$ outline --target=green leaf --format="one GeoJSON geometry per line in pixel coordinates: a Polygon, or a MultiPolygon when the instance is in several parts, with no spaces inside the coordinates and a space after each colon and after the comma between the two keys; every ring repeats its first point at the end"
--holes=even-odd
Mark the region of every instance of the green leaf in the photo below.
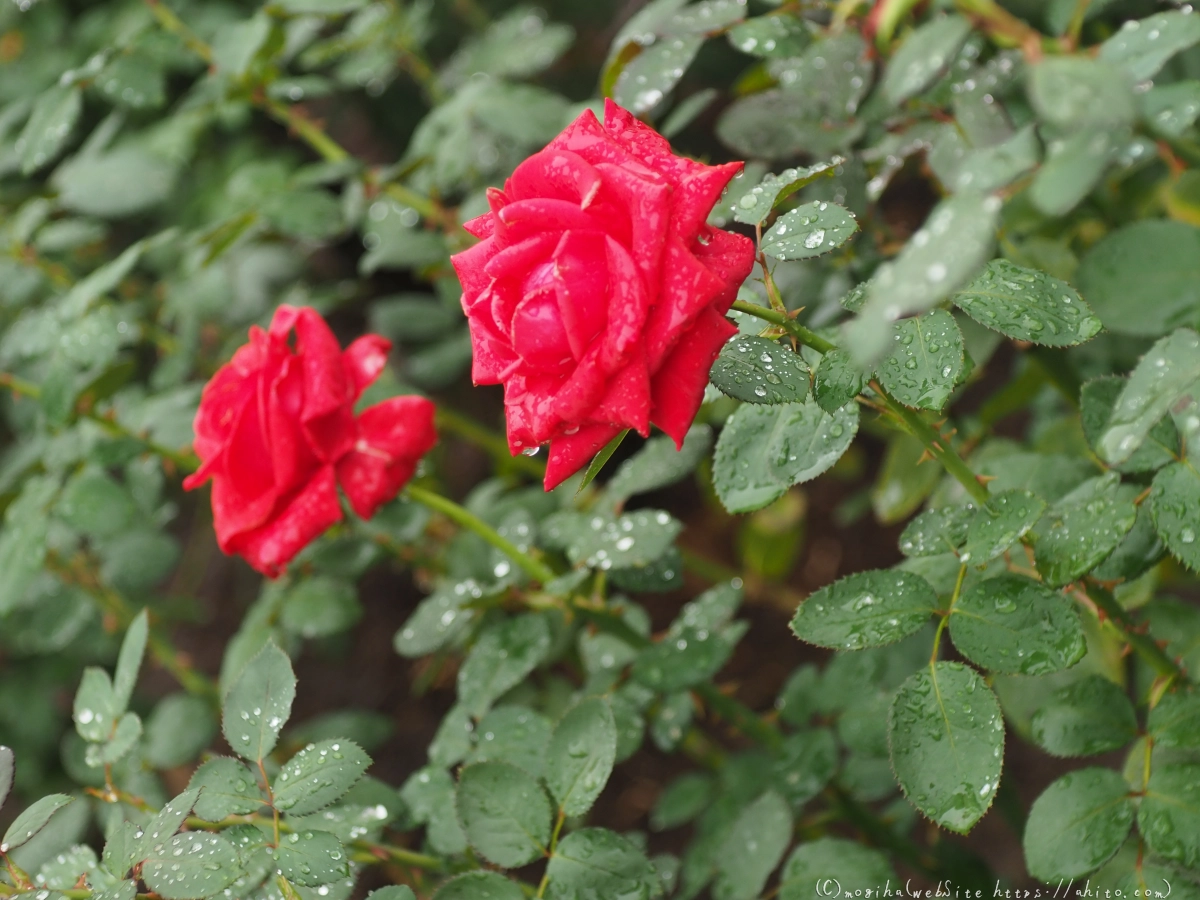
{"type": "Polygon", "coordinates": [[[850,575],[817,591],[801,604],[791,622],[792,631],[802,640],[829,648],[854,650],[893,643],[921,628],[938,608],[937,597],[932,587],[919,576],[897,570],[873,570],[850,575]]]}
{"type": "Polygon", "coordinates": [[[1181,222],[1149,219],[1132,222],[1113,230],[1091,247],[1081,259],[1076,279],[1079,288],[1107,329],[1116,333],[1157,338],[1178,325],[1200,325],[1200,229],[1181,222]]]}
{"type": "Polygon", "coordinates": [[[959,663],[939,662],[908,677],[896,694],[889,717],[888,736],[894,773],[909,801],[938,825],[964,834],[988,811],[1001,778],[1004,726],[999,704],[988,685],[971,669],[959,663]]]}
{"type": "Polygon", "coordinates": [[[951,63],[971,32],[971,22],[960,15],[944,15],[932,19],[911,32],[887,64],[881,83],[883,94],[893,104],[898,104],[928,88],[951,63]]]}
{"type": "Polygon", "coordinates": [[[1022,538],[1038,523],[1046,508],[1046,503],[1031,492],[1023,489],[1014,489],[996,493],[970,518],[966,533],[966,540],[959,555],[961,562],[979,566],[1001,555],[1022,538]]]}
{"type": "Polygon", "coordinates": [[[745,623],[724,627],[712,628],[707,625],[677,622],[663,639],[642,651],[635,662],[631,674],[637,682],[658,692],[670,692],[683,690],[711,678],[725,665],[745,630],[745,623]]]}
{"type": "Polygon", "coordinates": [[[860,313],[846,328],[848,341],[845,345],[859,362],[865,365],[873,363],[890,351],[891,323],[905,316],[930,310],[971,278],[990,257],[1001,204],[997,198],[963,191],[939,203],[896,257],[880,266],[867,286],[867,296],[860,313]]]}
{"type": "Polygon", "coordinates": [[[581,492],[592,483],[603,467],[613,455],[629,433],[630,429],[624,429],[608,442],[596,455],[589,464],[576,492],[581,492]]]}
{"type": "Polygon", "coordinates": [[[211,706],[204,698],[183,693],[176,693],[163,698],[156,706],[145,724],[145,753],[147,762],[155,768],[164,769],[181,766],[195,759],[211,742],[217,731],[217,725],[211,706]]]}
{"type": "Polygon", "coordinates": [[[796,16],[788,14],[758,16],[745,21],[729,30],[726,35],[731,45],[743,53],[762,58],[786,58],[798,56],[812,41],[812,36],[804,22],[796,16]]]}
{"type": "Polygon", "coordinates": [[[770,875],[780,863],[792,839],[793,819],[788,803],[775,791],[769,790],[745,807],[732,824],[718,852],[716,863],[716,879],[712,891],[714,900],[752,900],[760,895],[770,875]]]}
{"type": "Polygon", "coordinates": [[[485,871],[472,871],[455,877],[443,884],[434,895],[433,900],[524,900],[525,896],[517,884],[498,873],[485,871]]]}
{"type": "Polygon", "coordinates": [[[13,782],[15,767],[15,760],[13,751],[9,747],[0,745],[0,807],[1,809],[10,792],[13,782]]]}
{"type": "Polygon", "coordinates": [[[532,709],[517,705],[505,705],[490,710],[474,728],[479,741],[467,759],[469,763],[492,761],[506,762],[521,768],[536,778],[542,777],[553,728],[549,719],[532,709]]]}
{"type": "Polygon", "coordinates": [[[543,12],[529,6],[519,5],[493,21],[482,36],[466,41],[441,70],[437,79],[445,88],[455,88],[466,82],[477,72],[483,72],[492,78],[518,80],[539,73],[553,64],[573,44],[574,31],[566,24],[546,22],[543,12]]]}
{"type": "Polygon", "coordinates": [[[625,838],[609,830],[598,828],[585,828],[573,832],[560,842],[547,867],[549,900],[610,900],[617,897],[625,897],[652,900],[662,895],[662,887],[654,867],[640,850],[625,838]]]}
{"type": "Polygon", "coordinates": [[[809,390],[809,369],[799,354],[773,341],[751,335],[741,334],[726,343],[713,365],[709,376],[712,383],[728,396],[754,404],[775,404],[805,401],[809,390]]]}
{"type": "Polygon", "coordinates": [[[650,825],[653,830],[660,831],[672,829],[691,821],[701,814],[711,804],[715,790],[715,785],[712,777],[704,773],[692,772],[678,776],[660,794],[650,815],[650,825]]]}
{"type": "Polygon", "coordinates": [[[680,80],[695,58],[704,42],[704,37],[695,35],[679,35],[655,42],[644,48],[627,63],[616,79],[612,95],[618,104],[637,115],[648,112],[658,105],[680,80]]]}
{"type": "Polygon", "coordinates": [[[308,745],[283,766],[274,783],[275,808],[295,816],[300,816],[317,811],[337,801],[360,779],[372,760],[353,742],[343,739],[334,739],[308,745]]]}
{"type": "Polygon", "coordinates": [[[51,794],[40,799],[32,804],[15,818],[0,841],[0,852],[6,853],[25,844],[45,827],[56,812],[72,802],[75,798],[64,794],[51,794]]]}
{"type": "Polygon", "coordinates": [[[393,645],[397,653],[408,658],[414,658],[434,652],[455,638],[474,614],[473,610],[466,608],[467,604],[483,595],[479,587],[472,579],[455,583],[441,583],[434,593],[420,602],[403,627],[395,634],[393,645]]]}
{"type": "Polygon", "coordinates": [[[874,891],[896,878],[886,856],[881,852],[852,841],[834,837],[823,837],[802,844],[791,853],[783,869],[779,892],[779,900],[811,900],[814,886],[823,883],[828,879],[835,879],[840,892],[874,891]]]}
{"type": "Polygon", "coordinates": [[[1148,847],[1156,854],[1192,869],[1200,865],[1200,763],[1174,763],[1157,766],[1153,769],[1138,811],[1138,827],[1148,847]]]}
{"type": "Polygon", "coordinates": [[[166,900],[187,900],[213,896],[233,882],[242,873],[237,852],[227,839],[219,835],[205,832],[188,832],[176,835],[166,842],[161,851],[148,856],[142,863],[142,877],[148,887],[166,900]]]}
{"type": "Polygon", "coordinates": [[[1197,542],[1200,526],[1196,513],[1197,505],[1200,501],[1200,476],[1189,462],[1178,462],[1164,468],[1155,476],[1150,501],[1150,506],[1157,534],[1173,555],[1194,571],[1200,569],[1200,546],[1197,542]]]}
{"type": "Polygon", "coordinates": [[[132,109],[158,109],[165,103],[166,97],[165,73],[158,61],[143,53],[133,52],[120,55],[108,63],[97,75],[94,83],[97,90],[115,105],[132,109]]]}
{"type": "Polygon", "coordinates": [[[71,137],[82,111],[82,90],[75,84],[59,84],[47,90],[39,96],[14,148],[15,152],[20,156],[22,174],[29,175],[55,159],[62,151],[71,137]]]}
{"type": "Polygon", "coordinates": [[[762,237],[760,248],[765,255],[781,260],[797,260],[814,258],[843,245],[858,229],[858,224],[853,214],[838,204],[825,201],[814,201],[797,207],[782,215],[762,237]]]}
{"type": "MultiPolygon", "coordinates": [[[[410,887],[402,885],[390,885],[373,891],[367,895],[367,900],[417,900],[410,887]]],[[[510,900],[502,895],[498,895],[496,900],[510,900]]],[[[461,900],[468,900],[468,898],[461,898],[461,900]]]]}
{"type": "Polygon", "coordinates": [[[1129,787],[1117,772],[1100,768],[1087,768],[1067,774],[1050,785],[1038,798],[1031,807],[1024,834],[1026,865],[1033,876],[1044,882],[1073,879],[1093,871],[1116,853],[1128,834],[1134,818],[1134,807],[1128,795],[1129,787]]]}
{"type": "Polygon", "coordinates": [[[130,711],[120,716],[110,736],[101,744],[92,744],[87,747],[85,759],[89,766],[96,767],[117,762],[131,751],[142,735],[142,723],[140,717],[130,711]]]}
{"type": "Polygon", "coordinates": [[[197,790],[201,793],[195,803],[195,815],[209,821],[219,821],[231,815],[246,815],[257,811],[266,802],[260,791],[257,776],[241,761],[228,757],[213,757],[205,762],[194,772],[188,786],[192,790],[197,790]]]}
{"type": "Polygon", "coordinates": [[[1122,67],[1138,82],[1150,79],[1176,54],[1200,42],[1200,19],[1189,10],[1159,13],[1140,20],[1126,20],[1119,31],[1100,45],[1097,58],[1103,62],[1122,67]]]}
{"type": "Polygon", "coordinates": [[[840,348],[835,348],[823,355],[814,375],[813,394],[818,405],[826,412],[832,415],[856,397],[862,390],[867,378],[866,374],[856,365],[850,354],[840,348]]]}
{"type": "Polygon", "coordinates": [[[654,744],[665,753],[677,749],[692,721],[695,711],[695,705],[691,692],[686,690],[664,695],[650,712],[649,731],[654,744]]]}
{"type": "Polygon", "coordinates": [[[1125,746],[1137,737],[1137,723],[1134,709],[1124,691],[1106,678],[1090,675],[1056,690],[1034,714],[1031,721],[1031,733],[1035,742],[1052,755],[1064,757],[1099,754],[1125,746]]]}
{"type": "Polygon", "coordinates": [[[1132,486],[1121,485],[1118,474],[1111,472],[1085,482],[1061,499],[1043,515],[1035,533],[1035,556],[1038,569],[1051,587],[1062,586],[1085,574],[1105,559],[1132,528],[1137,516],[1137,509],[1132,501],[1137,492],[1132,486]]]}
{"type": "Polygon", "coordinates": [[[962,336],[952,315],[944,310],[935,310],[918,317],[905,319],[895,324],[892,352],[879,363],[878,372],[881,383],[895,398],[907,406],[935,410],[943,409],[963,371],[965,359],[962,336]]]}
{"type": "MultiPolygon", "coordinates": [[[[737,99],[723,113],[716,126],[717,135],[723,143],[747,158],[782,159],[802,154],[822,158],[846,150],[862,133],[865,126],[847,111],[855,108],[870,83],[872,67],[865,59],[843,61],[851,65],[853,72],[850,76],[836,79],[841,88],[809,93],[779,89],[767,90],[737,99]],[[827,100],[842,95],[844,105],[831,109],[826,115],[827,100]]],[[[821,73],[811,70],[811,61],[796,64],[796,60],[780,60],[790,67],[779,74],[796,82],[806,82],[814,86],[821,73]]],[[[839,39],[831,38],[812,44],[821,50],[819,57],[827,62],[829,73],[833,72],[842,59],[826,60],[826,50],[839,39]]],[[[857,35],[847,32],[850,39],[861,42],[857,35]]]]}
{"type": "Polygon", "coordinates": [[[281,610],[281,622],[286,629],[308,639],[324,637],[346,631],[361,618],[362,610],[354,585],[340,579],[322,576],[313,576],[301,581],[288,591],[281,610]]]}
{"type": "Polygon", "coordinates": [[[1135,116],[1133,82],[1126,73],[1116,66],[1083,56],[1051,56],[1031,68],[1028,85],[1029,98],[1040,119],[1067,131],[1073,131],[1092,126],[1111,128],[1131,124],[1135,116]]]}
{"type": "Polygon", "coordinates": [[[88,742],[101,742],[107,740],[112,733],[123,710],[118,709],[110,678],[106,672],[96,667],[86,667],[74,699],[73,716],[77,732],[88,742]]]}
{"type": "Polygon", "coordinates": [[[1146,731],[1154,739],[1156,745],[1166,747],[1200,747],[1200,694],[1193,692],[1166,693],[1156,706],[1149,711],[1146,731]]]}
{"type": "MultiPolygon", "coordinates": [[[[1110,423],[1113,411],[1128,380],[1118,376],[1103,376],[1086,382],[1080,391],[1080,412],[1083,429],[1090,446],[1099,454],[1100,443],[1110,423]]],[[[1142,444],[1123,462],[1115,466],[1119,471],[1135,473],[1156,470],[1178,458],[1181,451],[1180,436],[1170,416],[1165,416],[1152,426],[1142,444]]]]}
{"type": "Polygon", "coordinates": [[[1023,267],[1002,259],[991,261],[982,273],[952,299],[955,304],[979,323],[1014,339],[1050,346],[1072,346],[1089,340],[1101,331],[1103,326],[1077,292],[1067,283],[1037,270],[1023,267]]]}
{"type": "Polygon", "coordinates": [[[1049,590],[1036,581],[1012,574],[1004,574],[978,583],[964,590],[951,612],[950,631],[956,648],[971,661],[994,672],[1010,674],[1042,675],[1068,668],[1083,658],[1087,648],[1084,631],[1074,604],[1059,592],[1049,590]]]}
{"type": "Polygon", "coordinates": [[[550,648],[549,627],[544,617],[536,614],[527,614],[499,622],[483,632],[460,669],[457,682],[459,701],[471,715],[477,718],[483,715],[495,700],[522,681],[545,657],[550,648]]]}
{"type": "Polygon", "coordinates": [[[275,748],[280,731],[289,717],[295,695],[296,681],[289,658],[274,642],[269,642],[247,665],[230,689],[224,701],[222,720],[223,733],[231,748],[245,759],[256,762],[266,757],[275,748]]]}
{"type": "Polygon", "coordinates": [[[1046,216],[1057,217],[1067,215],[1090,194],[1128,143],[1130,136],[1128,128],[1113,130],[1100,126],[1091,126],[1049,142],[1045,161],[1034,176],[1028,192],[1029,200],[1035,208],[1046,216]]]}
{"type": "Polygon", "coordinates": [[[161,853],[169,839],[177,833],[193,810],[199,796],[200,788],[189,788],[166,803],[144,828],[139,843],[136,854],[140,859],[155,853],[161,853]]]}
{"type": "MultiPolygon", "coordinates": [[[[836,156],[833,161],[802,168],[792,168],[781,171],[778,175],[767,173],[759,183],[744,193],[732,207],[734,220],[745,224],[758,225],[764,223],[774,208],[792,194],[820,178],[833,175],[845,159],[836,156]]],[[[769,18],[776,21],[786,18],[781,16],[772,16],[749,21],[746,25],[769,18]]]]}
{"type": "MultiPolygon", "coordinates": [[[[832,731],[826,728],[817,728],[788,736],[784,741],[775,768],[775,783],[778,790],[796,811],[804,805],[818,795],[832,779],[838,768],[838,747],[832,731]]],[[[878,724],[884,725],[882,718],[878,724]]]]}
{"type": "Polygon", "coordinates": [[[467,849],[467,842],[455,808],[455,784],[448,772],[443,769],[429,766],[414,773],[401,789],[400,796],[417,822],[427,824],[427,838],[432,849],[438,853],[450,855],[460,854],[467,849]]]}
{"type": "Polygon", "coordinates": [[[542,788],[527,772],[505,763],[485,762],[464,767],[460,775],[456,798],[458,816],[471,846],[488,861],[508,869],[527,864],[545,853],[549,842],[551,827],[551,805],[542,788]]]}
{"type": "Polygon", "coordinates": [[[329,884],[349,876],[350,870],[345,849],[336,836],[326,831],[317,830],[289,834],[280,838],[276,860],[279,872],[294,884],[312,887],[329,884]]]}
{"type": "Polygon", "coordinates": [[[174,190],[179,171],[175,164],[133,144],[124,144],[106,152],[76,156],[55,170],[51,182],[59,192],[58,202],[65,208],[75,212],[105,218],[121,218],[143,212],[165,201],[174,190]]]}
{"type": "Polygon", "coordinates": [[[93,537],[106,537],[115,535],[126,529],[136,513],[136,508],[127,490],[98,468],[87,467],[69,481],[55,510],[67,523],[93,537]]]}
{"type": "Polygon", "coordinates": [[[584,564],[591,568],[609,569],[646,566],[658,559],[669,549],[682,527],[681,523],[665,512],[647,509],[626,514],[613,518],[597,515],[582,517],[579,526],[572,530],[567,550],[568,557],[574,565],[584,564]]]}
{"type": "Polygon", "coordinates": [[[1182,137],[1200,117],[1200,80],[1189,80],[1154,86],[1148,91],[1139,94],[1137,100],[1142,118],[1154,132],[1166,137],[1177,138],[1182,137]]]}
{"type": "Polygon", "coordinates": [[[651,438],[631,457],[621,464],[605,488],[605,495],[613,506],[621,506],[629,497],[663,488],[677,482],[693,471],[707,455],[712,445],[712,429],[706,425],[693,425],[687,432],[682,446],[677,450],[672,439],[665,436],[651,438]]]}
{"type": "Polygon", "coordinates": [[[120,650],[113,679],[113,689],[114,709],[122,713],[127,709],[144,657],[149,632],[148,613],[144,608],[133,620],[128,628],[120,650]]]}
{"type": "Polygon", "coordinates": [[[590,809],[603,789],[612,771],[616,754],[617,730],[611,707],[605,699],[593,697],[583,700],[566,713],[555,729],[546,755],[545,782],[561,811],[570,816],[581,816],[590,809]]]}
{"type": "Polygon", "coordinates": [[[25,604],[29,590],[42,569],[47,551],[47,540],[49,528],[46,507],[53,500],[59,489],[59,480],[48,476],[34,476],[25,480],[20,492],[5,512],[3,529],[0,533],[0,614],[5,614],[25,604]]]}
{"type": "Polygon", "coordinates": [[[728,420],[718,440],[714,461],[714,486],[721,501],[729,512],[748,512],[765,506],[782,496],[791,486],[813,479],[834,465],[849,446],[857,432],[859,413],[856,405],[848,404],[834,414],[825,413],[811,398],[804,403],[767,406],[742,405],[728,420]]]}

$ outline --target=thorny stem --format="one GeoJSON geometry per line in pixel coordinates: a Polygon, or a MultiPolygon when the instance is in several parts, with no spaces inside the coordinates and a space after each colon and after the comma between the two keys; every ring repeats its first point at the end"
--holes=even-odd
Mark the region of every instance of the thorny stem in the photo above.
{"type": "Polygon", "coordinates": [[[1169,680],[1187,680],[1187,675],[1176,662],[1172,660],[1154,640],[1137,630],[1139,626],[1109,591],[1095,584],[1086,584],[1081,589],[1082,593],[1101,611],[1111,620],[1119,625],[1124,639],[1151,667],[1160,676],[1169,680]]]}
{"type": "Polygon", "coordinates": [[[999,45],[1015,46],[1021,48],[1027,57],[1034,58],[1040,57],[1045,37],[1027,23],[1005,9],[995,0],[955,0],[955,6],[963,13],[973,18],[982,29],[999,45]]]}
{"type": "Polygon", "coordinates": [[[735,301],[731,308],[736,311],[753,316],[783,328],[801,343],[823,354],[836,349],[835,345],[788,316],[773,310],[743,301],[735,301]]]}
{"type": "Polygon", "coordinates": [[[439,512],[459,525],[473,532],[507,556],[537,581],[545,585],[557,577],[555,572],[546,564],[523,552],[475,514],[451,500],[417,485],[409,484],[405,490],[410,498],[434,511],[439,512]]]}

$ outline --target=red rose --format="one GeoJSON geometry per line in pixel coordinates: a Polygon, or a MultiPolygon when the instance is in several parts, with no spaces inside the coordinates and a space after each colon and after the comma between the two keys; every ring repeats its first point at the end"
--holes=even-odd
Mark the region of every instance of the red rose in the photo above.
{"type": "Polygon", "coordinates": [[[280,305],[267,332],[252,326],[249,344],[240,348],[205,387],[194,424],[194,447],[203,465],[183,483],[191,491],[211,478],[214,525],[221,550],[243,556],[256,569],[274,578],[303,547],[343,517],[336,487],[339,483],[357,514],[368,519],[410,479],[420,458],[436,442],[432,402],[418,396],[393,397],[354,416],[353,404],[384,367],[391,343],[375,334],[361,337],[343,352],[327,324],[315,310],[280,305]],[[294,328],[295,350],[288,342],[294,328]]]}
{"type": "Polygon", "coordinates": [[[707,226],[706,217],[741,163],[713,167],[675,156],[664,138],[609,100],[603,125],[587,110],[542,151],[520,164],[502,190],[489,190],[490,212],[464,225],[481,242],[451,258],[463,285],[463,303],[473,339],[473,381],[504,384],[510,450],[514,453],[551,443],[545,485],[548,490],[585,465],[620,430],[631,427],[646,436],[652,422],[681,444],[702,400],[709,370],[720,348],[737,330],[724,316],[753,265],[754,245],[748,238],[707,226]]]}

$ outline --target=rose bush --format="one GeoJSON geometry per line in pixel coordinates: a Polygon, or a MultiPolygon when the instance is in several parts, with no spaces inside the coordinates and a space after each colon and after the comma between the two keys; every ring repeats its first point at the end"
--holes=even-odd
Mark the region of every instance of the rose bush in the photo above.
{"type": "Polygon", "coordinates": [[[741,163],[710,166],[673,154],[665,138],[610,100],[605,103],[603,124],[587,109],[543,150],[521,163],[500,189],[487,192],[491,211],[463,225],[481,242],[451,258],[463,286],[462,304],[472,332],[472,379],[478,384],[504,384],[509,446],[514,454],[550,444],[544,487],[551,489],[584,466],[620,431],[632,428],[645,437],[654,423],[681,445],[703,399],[710,368],[722,345],[737,331],[724,317],[754,263],[754,244],[744,236],[709,226],[706,219],[741,163]]]}
{"type": "Polygon", "coordinates": [[[413,474],[420,459],[436,442],[432,402],[416,396],[390,398],[355,415],[354,405],[366,387],[378,377],[386,363],[390,342],[374,334],[358,338],[343,352],[325,321],[311,308],[278,307],[267,330],[251,327],[249,344],[239,349],[204,388],[194,425],[200,468],[182,483],[188,491],[212,481],[212,508],[217,541],[224,552],[243,556],[256,570],[273,577],[308,543],[344,517],[336,488],[341,487],[357,516],[369,519],[383,503],[393,498],[413,474]]]}

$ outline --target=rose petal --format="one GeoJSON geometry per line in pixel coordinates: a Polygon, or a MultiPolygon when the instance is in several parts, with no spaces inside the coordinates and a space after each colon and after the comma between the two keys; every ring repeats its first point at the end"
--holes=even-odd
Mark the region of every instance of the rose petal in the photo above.
{"type": "Polygon", "coordinates": [[[472,345],[472,380],[475,385],[500,383],[502,375],[518,358],[511,348],[508,337],[499,333],[492,321],[489,311],[485,310],[468,316],[468,322],[472,345]]]}
{"type": "Polygon", "coordinates": [[[644,436],[649,434],[651,399],[650,377],[643,352],[638,351],[624,368],[617,372],[609,382],[605,394],[592,415],[592,419],[634,429],[644,436]]]}
{"type": "Polygon", "coordinates": [[[490,279],[522,279],[533,267],[550,259],[561,236],[553,232],[543,232],[506,247],[495,254],[485,265],[483,270],[490,279]]]}
{"type": "Polygon", "coordinates": [[[376,379],[386,366],[388,355],[392,346],[390,341],[378,335],[370,334],[358,338],[343,352],[342,359],[348,377],[352,385],[352,397],[356,400],[366,388],[376,379]]]}
{"type": "Polygon", "coordinates": [[[743,167],[742,163],[736,162],[717,166],[705,166],[684,178],[676,187],[672,196],[671,225],[673,231],[686,246],[706,227],[707,218],[729,182],[743,167]]]}
{"type": "Polygon", "coordinates": [[[572,229],[603,231],[603,223],[581,209],[579,205],[568,201],[548,198],[536,198],[512,202],[499,212],[498,218],[505,227],[505,240],[511,244],[545,231],[557,232],[572,229]]]}
{"type": "Polygon", "coordinates": [[[653,401],[651,421],[675,440],[677,447],[681,447],[685,435],[692,424],[702,402],[711,367],[725,342],[737,332],[737,327],[710,308],[701,312],[692,328],[677,341],[673,350],[655,373],[651,386],[653,401]]]}
{"type": "Polygon", "coordinates": [[[544,490],[550,491],[588,464],[603,447],[618,434],[621,428],[605,425],[582,426],[576,434],[557,437],[551,441],[549,454],[544,481],[544,490]]]}
{"type": "Polygon", "coordinates": [[[666,243],[660,294],[645,326],[648,359],[651,370],[656,372],[662,360],[701,311],[712,303],[725,289],[726,285],[704,265],[674,236],[668,236],[666,243]]]}
{"type": "Polygon", "coordinates": [[[561,372],[573,362],[572,351],[559,310],[556,292],[543,291],[526,296],[514,313],[511,326],[512,347],[527,365],[551,372],[561,372]]]}
{"type": "Polygon", "coordinates": [[[272,338],[286,340],[289,334],[296,324],[301,315],[302,310],[287,304],[281,304],[275,309],[269,328],[269,333],[272,338]]]}
{"type": "Polygon", "coordinates": [[[277,577],[289,561],[309,543],[342,518],[342,513],[336,490],[333,466],[324,466],[316,472],[311,480],[292,496],[282,510],[262,527],[233,537],[222,549],[226,552],[242,555],[255,569],[272,578],[277,577]]]}
{"type": "Polygon", "coordinates": [[[473,218],[462,224],[463,229],[476,238],[485,239],[491,237],[495,230],[495,223],[493,214],[489,212],[473,218]]]}
{"type": "Polygon", "coordinates": [[[614,138],[595,117],[590,110],[586,110],[548,146],[566,149],[578,154],[593,166],[603,163],[612,163],[640,176],[652,180],[661,178],[660,173],[646,165],[642,160],[614,138]]]}
{"type": "Polygon", "coordinates": [[[337,464],[337,479],[358,516],[365,519],[371,518],[380,506],[392,499],[411,478],[421,457],[433,447],[437,439],[434,423],[434,405],[426,398],[415,396],[403,396],[390,399],[365,410],[357,419],[359,436],[355,449],[337,464]]]}
{"type": "Polygon", "coordinates": [[[605,238],[593,233],[569,231],[564,233],[554,253],[554,272],[556,280],[558,310],[575,360],[581,359],[592,342],[604,329],[608,316],[608,264],[605,238]]]}
{"type": "Polygon", "coordinates": [[[617,144],[625,148],[646,165],[665,176],[673,184],[677,184],[690,175],[705,167],[701,164],[676,155],[671,150],[669,142],[662,135],[611,100],[606,98],[604,128],[617,144]]]}
{"type": "Polygon", "coordinates": [[[462,302],[464,312],[468,312],[472,303],[490,285],[492,278],[486,272],[486,264],[499,250],[493,239],[487,239],[469,248],[451,256],[450,260],[457,274],[463,289],[462,302]]]}
{"type": "MultiPolygon", "coordinates": [[[[287,492],[296,484],[308,479],[319,464],[305,436],[298,426],[304,398],[303,372],[298,356],[288,356],[277,375],[269,383],[264,403],[266,443],[269,455],[271,474],[277,493],[287,492]]],[[[242,448],[231,444],[230,453],[240,453],[242,448]]],[[[253,452],[253,448],[245,448],[249,452],[253,452]]]]}
{"type": "Polygon", "coordinates": [[[755,264],[755,246],[752,240],[744,236],[713,228],[706,228],[701,230],[701,236],[694,249],[697,259],[725,284],[724,288],[713,300],[711,305],[714,310],[722,314],[727,312],[736,298],[738,290],[749,276],[755,264]]]}
{"type": "Polygon", "coordinates": [[[567,201],[586,208],[588,201],[600,187],[600,174],[582,157],[564,148],[550,147],[528,158],[517,167],[509,181],[512,199],[552,198],[567,201]]]}
{"type": "Polygon", "coordinates": [[[663,238],[671,221],[671,191],[668,185],[660,181],[641,177],[625,168],[602,162],[595,167],[603,173],[606,187],[619,197],[627,210],[631,224],[631,236],[627,245],[641,272],[646,284],[651,285],[658,282],[663,246],[663,238]]]}
{"type": "Polygon", "coordinates": [[[624,365],[633,346],[641,340],[651,309],[651,299],[637,267],[629,253],[619,244],[610,238],[605,243],[608,268],[609,292],[608,323],[604,336],[599,361],[605,372],[611,372],[624,365]]]}

